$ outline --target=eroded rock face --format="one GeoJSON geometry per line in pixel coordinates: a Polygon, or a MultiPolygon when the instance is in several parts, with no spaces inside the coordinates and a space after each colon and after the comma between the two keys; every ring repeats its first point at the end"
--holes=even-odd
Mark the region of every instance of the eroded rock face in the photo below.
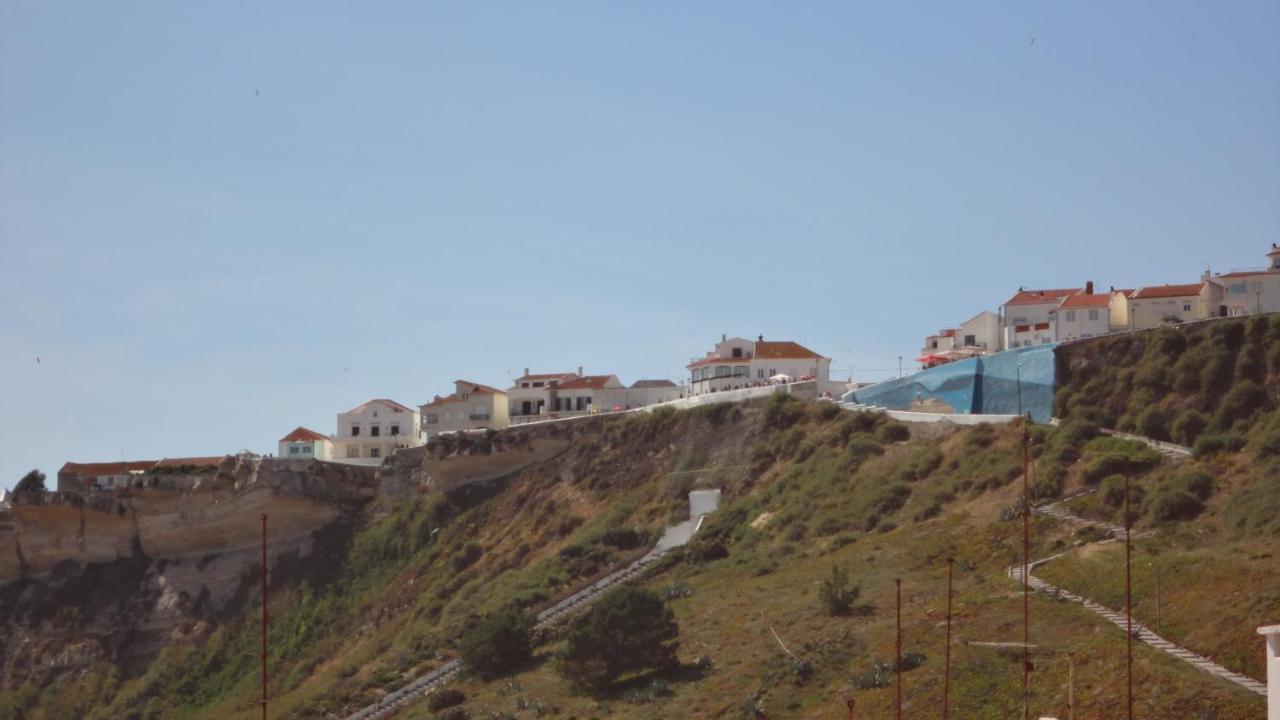
{"type": "Polygon", "coordinates": [[[304,460],[243,458],[193,479],[189,490],[133,489],[127,494],[81,500],[51,496],[39,504],[17,504],[0,519],[0,688],[13,688],[26,682],[42,684],[54,677],[107,659],[127,673],[140,672],[167,642],[198,642],[218,619],[239,612],[260,597],[261,515],[268,515],[268,553],[273,585],[318,571],[305,560],[318,550],[327,555],[348,539],[353,516],[376,494],[375,469],[304,460]]]}

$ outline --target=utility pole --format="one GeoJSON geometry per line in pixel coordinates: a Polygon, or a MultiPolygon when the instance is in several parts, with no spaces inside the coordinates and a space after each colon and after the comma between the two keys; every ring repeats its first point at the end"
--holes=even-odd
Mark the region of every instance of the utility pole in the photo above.
{"type": "Polygon", "coordinates": [[[903,356],[899,355],[898,358],[898,376],[899,378],[903,377],[903,356]]]}
{"type": "Polygon", "coordinates": [[[948,558],[947,610],[946,615],[946,640],[944,674],[944,691],[943,720],[948,720],[949,714],[949,690],[951,647],[951,640],[953,581],[954,558],[948,558]]]}
{"type": "Polygon", "coordinates": [[[261,696],[262,720],[267,720],[267,706],[268,700],[267,689],[268,673],[267,669],[268,651],[268,601],[267,597],[268,579],[267,540],[267,514],[261,514],[262,532],[261,565],[262,587],[261,666],[261,696]]]}
{"type": "Polygon", "coordinates": [[[1133,651],[1133,635],[1131,606],[1132,602],[1131,593],[1131,526],[1130,503],[1130,473],[1126,467],[1125,480],[1125,499],[1124,518],[1125,540],[1125,596],[1127,639],[1127,719],[1132,720],[1133,716],[1133,692],[1132,673],[1133,651]]]}
{"type": "Polygon", "coordinates": [[[896,686],[896,720],[901,720],[902,714],[902,649],[901,626],[901,579],[895,579],[897,602],[896,637],[896,662],[895,666],[896,686]]]}
{"type": "Polygon", "coordinates": [[[1156,607],[1156,619],[1157,633],[1161,632],[1161,610],[1160,587],[1160,566],[1156,560],[1149,564],[1153,567],[1155,575],[1156,607]]]}
{"type": "MultiPolygon", "coordinates": [[[[1029,433],[1030,413],[1022,417],[1023,427],[1023,495],[1022,499],[1023,529],[1022,576],[1023,588],[1023,613],[1024,617],[1023,636],[1023,720],[1029,720],[1030,643],[1029,638],[1029,530],[1030,510],[1029,487],[1029,433]]],[[[1016,369],[1016,383],[1019,414],[1022,414],[1020,363],[1016,369]]]]}

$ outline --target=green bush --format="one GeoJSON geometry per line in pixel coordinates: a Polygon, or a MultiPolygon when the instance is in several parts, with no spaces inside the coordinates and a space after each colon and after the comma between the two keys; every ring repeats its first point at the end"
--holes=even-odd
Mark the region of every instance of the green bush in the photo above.
{"type": "Polygon", "coordinates": [[[1193,455],[1197,458],[1208,458],[1224,452],[1234,452],[1242,448],[1246,442],[1244,436],[1237,432],[1232,431],[1218,434],[1209,434],[1201,435],[1196,441],[1193,447],[1193,455]]]}
{"type": "MultiPolygon", "coordinates": [[[[1110,507],[1118,509],[1124,507],[1125,495],[1125,480],[1124,475],[1110,475],[1101,482],[1101,496],[1104,503],[1110,507]]],[[[1141,507],[1145,494],[1141,485],[1130,482],[1129,492],[1131,509],[1141,507]]]]}
{"type": "Polygon", "coordinates": [[[1154,519],[1159,522],[1194,519],[1204,508],[1203,502],[1190,492],[1167,486],[1160,486],[1152,496],[1150,506],[1151,512],[1154,519]]]}
{"type": "Polygon", "coordinates": [[[1251,448],[1255,458],[1261,461],[1280,456],[1280,413],[1274,413],[1265,425],[1261,425],[1254,433],[1254,437],[1251,443],[1251,448]]]}
{"type": "Polygon", "coordinates": [[[860,595],[860,588],[856,585],[851,584],[847,573],[838,566],[833,566],[831,576],[822,581],[819,590],[819,598],[822,606],[827,615],[834,616],[842,616],[850,613],[854,603],[860,595]]]}
{"type": "Polygon", "coordinates": [[[1203,501],[1208,499],[1213,494],[1215,482],[1211,476],[1201,471],[1189,468],[1181,470],[1162,484],[1188,493],[1203,501]]]}
{"type": "Polygon", "coordinates": [[[910,439],[910,432],[905,424],[895,421],[890,421],[881,425],[876,432],[876,436],[881,442],[890,443],[904,442],[910,439]]]}
{"type": "Polygon", "coordinates": [[[431,693],[428,697],[427,705],[429,710],[435,712],[459,705],[465,702],[466,698],[465,693],[453,688],[445,688],[431,693]]]}
{"type": "Polygon", "coordinates": [[[482,553],[480,546],[473,542],[468,542],[459,550],[452,555],[450,559],[451,565],[455,572],[460,572],[473,564],[481,557],[482,553]]]}
{"type": "Polygon", "coordinates": [[[1159,406],[1151,405],[1146,408],[1137,416],[1136,423],[1139,433],[1147,437],[1159,440],[1166,441],[1170,439],[1169,428],[1170,421],[1168,412],[1159,406]]]}
{"type": "Polygon", "coordinates": [[[1191,447],[1208,425],[1209,419],[1205,414],[1193,409],[1189,409],[1182,412],[1174,422],[1171,431],[1173,441],[1191,447]]]}
{"type": "Polygon", "coordinates": [[[566,636],[565,646],[558,656],[558,670],[576,689],[594,692],[605,691],[625,675],[645,670],[667,670],[675,665],[678,645],[678,628],[673,613],[657,595],[649,590],[624,587],[606,594],[566,636]]]}
{"type": "Polygon", "coordinates": [[[779,430],[787,428],[803,420],[805,415],[805,406],[801,401],[788,394],[774,393],[766,403],[763,419],[766,426],[772,429],[779,430]]]}
{"type": "Polygon", "coordinates": [[[510,674],[527,666],[532,658],[534,621],[530,615],[518,607],[509,606],[484,616],[473,630],[463,635],[459,650],[464,666],[485,680],[510,674]]]}
{"type": "Polygon", "coordinates": [[[1213,424],[1216,429],[1223,430],[1229,430],[1238,422],[1251,418],[1255,412],[1265,408],[1268,403],[1267,393],[1263,387],[1254,381],[1246,380],[1238,383],[1224,396],[1215,413],[1213,424]]]}

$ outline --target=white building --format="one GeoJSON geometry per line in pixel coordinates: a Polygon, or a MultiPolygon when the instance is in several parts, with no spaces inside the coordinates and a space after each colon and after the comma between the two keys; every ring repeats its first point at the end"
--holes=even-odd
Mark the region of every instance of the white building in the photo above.
{"type": "Polygon", "coordinates": [[[488,386],[464,380],[456,380],[454,393],[443,397],[437,395],[433,400],[420,407],[423,427],[428,436],[450,432],[489,429],[499,430],[510,425],[508,399],[504,391],[488,386]]]}
{"type": "Polygon", "coordinates": [[[829,377],[830,359],[792,341],[765,341],[761,335],[756,341],[722,336],[722,340],[704,357],[691,361],[687,367],[690,372],[690,391],[692,395],[770,384],[773,377],[784,376],[793,380],[816,380],[820,392],[835,392],[843,384],[831,384],[829,377]]]}
{"type": "Polygon", "coordinates": [[[329,436],[300,426],[282,438],[278,442],[278,456],[282,458],[301,459],[331,460],[333,456],[333,441],[329,436]]]}
{"type": "MultiPolygon", "coordinates": [[[[1022,288],[1003,305],[1002,335],[1001,339],[1003,350],[1055,342],[1056,334],[1054,326],[1058,307],[1065,297],[1082,292],[1081,288],[1030,290],[1022,288]]],[[[1083,290],[1085,294],[1092,294],[1092,283],[1088,283],[1083,290]]]]}
{"type": "Polygon", "coordinates": [[[570,417],[578,415],[625,410],[627,406],[627,387],[614,375],[582,376],[557,385],[556,396],[551,412],[556,417],[570,417]]]}
{"type": "Polygon", "coordinates": [[[1056,314],[1054,326],[1057,341],[1067,341],[1093,337],[1106,334],[1112,331],[1110,306],[1113,300],[1113,294],[1109,292],[1095,294],[1077,293],[1063,298],[1056,314]]]}
{"type": "Polygon", "coordinates": [[[551,408],[556,405],[557,393],[559,384],[576,379],[583,374],[580,366],[577,373],[569,372],[531,374],[526,366],[523,375],[515,380],[511,388],[506,391],[510,421],[515,424],[545,419],[551,408]]]}
{"type": "Polygon", "coordinates": [[[58,492],[75,492],[79,493],[112,490],[131,486],[132,481],[157,465],[158,461],[154,460],[126,461],[99,463],[82,463],[66,462],[57,473],[56,488],[58,492]]]}
{"type": "Polygon", "coordinates": [[[928,366],[947,362],[968,357],[973,357],[1000,350],[1000,320],[998,315],[989,311],[983,311],[966,321],[957,328],[948,328],[926,337],[918,361],[928,366]]]}
{"type": "Polygon", "coordinates": [[[668,379],[640,379],[631,384],[626,393],[626,408],[630,409],[679,399],[684,396],[683,388],[668,379]]]}
{"type": "Polygon", "coordinates": [[[374,399],[337,416],[337,431],[333,443],[333,460],[349,464],[378,465],[396,449],[419,446],[424,444],[419,411],[388,399],[374,399]]]}
{"type": "Polygon", "coordinates": [[[1225,314],[1222,305],[1223,287],[1215,281],[1203,281],[1197,283],[1140,287],[1129,293],[1118,292],[1113,294],[1113,326],[1118,321],[1119,325],[1116,329],[1138,330],[1166,325],[1218,317],[1225,314]]]}
{"type": "Polygon", "coordinates": [[[1222,304],[1228,317],[1265,312],[1280,311],[1280,247],[1273,243],[1267,255],[1269,266],[1260,269],[1235,271],[1203,279],[1215,281],[1223,287],[1222,304]]]}

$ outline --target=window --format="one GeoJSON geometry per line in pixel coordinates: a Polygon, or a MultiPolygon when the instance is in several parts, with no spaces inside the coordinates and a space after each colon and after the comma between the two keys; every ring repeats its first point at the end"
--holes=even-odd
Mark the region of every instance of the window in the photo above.
{"type": "Polygon", "coordinates": [[[533,387],[535,388],[539,388],[544,386],[544,382],[538,381],[533,383],[533,387]]]}
{"type": "Polygon", "coordinates": [[[1227,294],[1242,295],[1246,293],[1246,284],[1242,282],[1243,283],[1232,284],[1227,287],[1227,294]]]}
{"type": "Polygon", "coordinates": [[[400,433],[400,428],[398,424],[391,424],[389,434],[392,436],[398,436],[400,433]]]}
{"type": "Polygon", "coordinates": [[[742,348],[733,348],[732,353],[732,358],[742,358],[742,348]]]}
{"type": "Polygon", "coordinates": [[[356,437],[360,435],[360,425],[351,425],[351,436],[356,437]]]}
{"type": "Polygon", "coordinates": [[[976,335],[969,334],[964,336],[964,342],[965,346],[971,347],[975,347],[977,345],[976,340],[976,335]]]}
{"type": "Polygon", "coordinates": [[[370,437],[379,437],[381,433],[380,432],[381,428],[377,425],[373,425],[370,429],[370,437]]]}
{"type": "Polygon", "coordinates": [[[439,423],[439,416],[433,413],[425,415],[425,420],[428,425],[433,425],[439,423]]]}
{"type": "Polygon", "coordinates": [[[727,366],[715,366],[715,375],[717,378],[722,377],[728,377],[731,373],[731,369],[727,366]]]}
{"type": "Polygon", "coordinates": [[[358,447],[353,446],[347,448],[346,458],[359,458],[360,455],[358,447]]]}
{"type": "Polygon", "coordinates": [[[1076,314],[1074,310],[1067,310],[1065,320],[1069,322],[1074,322],[1076,319],[1076,314]]]}
{"type": "Polygon", "coordinates": [[[1191,305],[1188,303],[1184,303],[1183,306],[1183,311],[1186,312],[1190,312],[1191,310],[1191,305]]]}
{"type": "Polygon", "coordinates": [[[773,368],[769,368],[769,377],[771,377],[778,374],[777,370],[773,368]]]}
{"type": "Polygon", "coordinates": [[[381,455],[381,449],[376,447],[372,447],[374,448],[370,448],[369,455],[370,458],[379,458],[381,455]]]}
{"type": "Polygon", "coordinates": [[[733,375],[736,377],[744,377],[749,375],[749,368],[745,366],[737,366],[733,368],[733,375]]]}
{"type": "Polygon", "coordinates": [[[289,445],[289,455],[296,455],[301,453],[302,449],[299,445],[289,445]]]}
{"type": "Polygon", "coordinates": [[[762,379],[766,376],[764,374],[765,372],[763,368],[759,368],[758,370],[757,368],[757,377],[758,379],[762,379]]]}
{"type": "Polygon", "coordinates": [[[522,388],[529,388],[530,386],[529,382],[524,382],[520,384],[522,388]]]}
{"type": "Polygon", "coordinates": [[[1099,311],[1095,309],[1088,310],[1088,318],[1090,321],[1094,321],[1098,320],[1099,316],[1099,311]]]}
{"type": "Polygon", "coordinates": [[[372,417],[377,418],[378,416],[378,410],[374,409],[372,412],[372,417]]]}

